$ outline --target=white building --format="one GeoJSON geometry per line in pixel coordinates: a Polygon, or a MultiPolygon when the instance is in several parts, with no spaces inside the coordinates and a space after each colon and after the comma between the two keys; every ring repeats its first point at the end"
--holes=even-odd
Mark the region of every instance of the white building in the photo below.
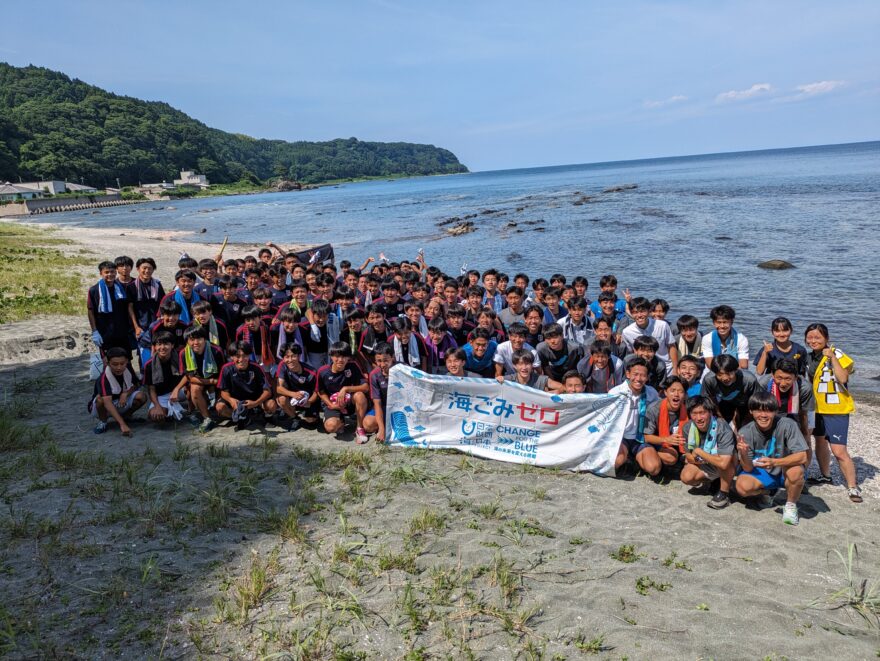
{"type": "Polygon", "coordinates": [[[43,194],[55,195],[68,192],[72,193],[93,194],[97,192],[96,188],[89,186],[55,180],[45,181],[23,182],[15,185],[37,191],[43,194]]]}
{"type": "Polygon", "coordinates": [[[23,185],[16,185],[6,182],[0,184],[0,201],[15,201],[43,197],[43,193],[42,189],[36,189],[27,187],[23,185]]]}
{"type": "Polygon", "coordinates": [[[206,175],[198,175],[193,171],[181,170],[179,179],[174,179],[174,185],[180,187],[189,186],[204,189],[209,187],[209,183],[206,175]]]}

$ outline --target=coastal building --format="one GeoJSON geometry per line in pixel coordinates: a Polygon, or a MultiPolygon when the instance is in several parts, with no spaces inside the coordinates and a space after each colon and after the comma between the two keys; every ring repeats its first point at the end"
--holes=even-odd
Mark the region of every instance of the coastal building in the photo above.
{"type": "Polygon", "coordinates": [[[15,185],[39,192],[40,196],[45,195],[55,195],[64,193],[93,194],[98,191],[95,187],[56,180],[24,182],[15,185]]]}
{"type": "Polygon", "coordinates": [[[174,185],[178,187],[195,187],[201,189],[206,189],[210,186],[206,175],[198,175],[193,171],[181,170],[179,179],[174,179],[174,185]]]}
{"type": "Polygon", "coordinates": [[[23,185],[6,182],[0,185],[0,201],[14,201],[44,197],[41,189],[28,188],[23,185]]]}

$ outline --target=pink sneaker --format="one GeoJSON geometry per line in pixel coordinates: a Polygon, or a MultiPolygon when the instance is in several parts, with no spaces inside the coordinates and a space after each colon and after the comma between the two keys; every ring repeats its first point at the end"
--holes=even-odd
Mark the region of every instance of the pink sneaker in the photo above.
{"type": "Polygon", "coordinates": [[[355,439],[356,444],[366,444],[369,440],[368,434],[364,428],[357,428],[356,433],[355,439]]]}

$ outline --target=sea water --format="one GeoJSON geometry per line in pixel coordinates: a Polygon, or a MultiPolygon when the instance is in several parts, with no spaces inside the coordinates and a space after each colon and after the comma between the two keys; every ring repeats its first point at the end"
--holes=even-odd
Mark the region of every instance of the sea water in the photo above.
{"type": "Polygon", "coordinates": [[[589,278],[588,298],[596,298],[600,275],[612,272],[635,295],[667,299],[671,324],[684,312],[698,316],[703,331],[710,329],[709,308],[722,302],[735,307],[737,328],[749,336],[752,355],[770,335],[769,322],[780,314],[792,319],[795,340],[803,343],[803,328],[815,320],[829,325],[833,343],[856,360],[855,389],[880,390],[880,351],[877,294],[880,284],[880,142],[485,172],[449,176],[355,183],[308,191],[160,202],[102,210],[37,216],[33,220],[96,227],[128,227],[201,231],[190,240],[218,244],[226,234],[232,242],[275,242],[281,245],[332,242],[338,256],[357,264],[382,252],[391,260],[413,259],[422,247],[427,261],[456,276],[464,265],[481,270],[494,267],[512,276],[519,272],[546,277],[555,272],[589,278]],[[452,237],[437,223],[469,215],[476,232],[452,237]],[[770,272],[756,267],[759,261],[785,259],[797,268],[770,272]],[[638,186],[617,192],[602,192],[626,184],[638,186]]]}

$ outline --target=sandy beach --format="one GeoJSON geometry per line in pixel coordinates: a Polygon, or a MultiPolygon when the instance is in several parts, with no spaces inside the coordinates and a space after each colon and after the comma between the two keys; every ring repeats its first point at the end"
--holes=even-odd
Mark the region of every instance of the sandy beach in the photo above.
{"type": "MultiPolygon", "coordinates": [[[[453,453],[355,445],[314,431],[285,432],[275,426],[238,432],[222,426],[203,436],[185,422],[161,430],[137,417],[133,439],[122,439],[116,427],[97,437],[85,407],[94,386],[88,379],[87,347],[83,343],[67,349],[6,356],[0,368],[0,386],[7,412],[0,420],[0,489],[6,506],[0,516],[0,652],[14,658],[65,656],[96,658],[404,658],[571,659],[597,655],[602,658],[870,659],[880,654],[878,615],[848,606],[864,578],[880,592],[880,447],[880,396],[857,393],[850,440],[866,502],[850,504],[835,466],[833,486],[812,487],[801,499],[801,524],[794,528],[781,524],[781,505],[755,512],[739,501],[719,513],[705,507],[709,496],[692,494],[680,483],[634,476],[612,479],[487,461],[453,453]],[[840,559],[851,543],[859,550],[849,577],[840,559]]],[[[57,233],[94,252],[97,260],[122,254],[154,256],[162,279],[169,282],[181,251],[200,259],[214,251],[174,233],[63,228],[57,233]]],[[[0,328],[0,341],[18,336],[22,344],[40,328],[81,329],[84,319],[56,318],[0,328]]],[[[251,254],[258,246],[229,246],[229,255],[251,254]]]]}

